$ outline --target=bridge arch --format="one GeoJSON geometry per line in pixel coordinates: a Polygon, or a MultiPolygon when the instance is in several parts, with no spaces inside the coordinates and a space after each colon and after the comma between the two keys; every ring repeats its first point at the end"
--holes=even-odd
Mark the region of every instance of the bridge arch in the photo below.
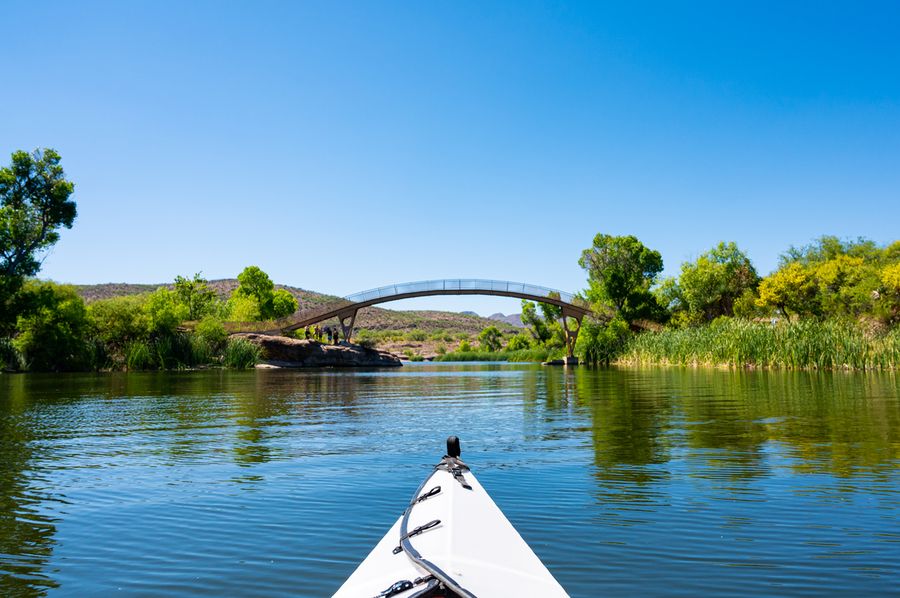
{"type": "Polygon", "coordinates": [[[491,295],[518,298],[551,304],[560,307],[562,311],[562,321],[566,335],[568,356],[572,359],[574,347],[583,317],[591,312],[588,302],[572,294],[533,284],[509,281],[478,279],[441,279],[393,284],[349,295],[338,301],[313,310],[298,313],[279,321],[259,324],[266,325],[268,333],[285,333],[337,317],[341,325],[344,338],[349,343],[353,333],[357,313],[360,309],[382,303],[417,297],[441,295],[491,295]],[[569,318],[576,320],[571,327],[569,318]]]}

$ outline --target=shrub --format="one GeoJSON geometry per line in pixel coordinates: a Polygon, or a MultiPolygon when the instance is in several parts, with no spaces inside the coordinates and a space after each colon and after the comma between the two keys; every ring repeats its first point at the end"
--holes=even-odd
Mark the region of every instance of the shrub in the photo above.
{"type": "Polygon", "coordinates": [[[582,361],[592,364],[608,364],[617,359],[621,353],[625,350],[627,341],[630,336],[628,324],[622,318],[616,318],[606,323],[596,321],[589,319],[585,320],[580,332],[576,346],[576,352],[582,361]]]}
{"type": "Polygon", "coordinates": [[[518,351],[530,349],[532,345],[530,338],[524,334],[516,334],[510,338],[505,348],[508,351],[518,351]]]}
{"type": "Polygon", "coordinates": [[[227,341],[228,335],[221,321],[214,317],[209,315],[201,319],[196,326],[195,331],[196,336],[205,343],[210,353],[217,354],[223,350],[227,341]]]}
{"type": "Polygon", "coordinates": [[[149,319],[144,310],[147,296],[127,296],[107,299],[94,302],[88,306],[88,312],[95,335],[105,343],[113,351],[120,350],[133,341],[147,338],[149,333],[149,319]]]}
{"type": "Polygon", "coordinates": [[[245,339],[241,338],[236,338],[228,341],[223,356],[223,362],[224,366],[232,369],[249,369],[255,367],[259,362],[261,358],[261,351],[260,347],[245,339]]]}
{"type": "Polygon", "coordinates": [[[151,354],[149,343],[145,341],[134,341],[125,346],[125,364],[128,370],[141,370],[154,369],[155,364],[151,354]]]}
{"type": "Polygon", "coordinates": [[[502,335],[496,326],[491,325],[486,327],[479,333],[478,338],[481,349],[487,351],[499,351],[501,347],[501,341],[502,335]]]}
{"type": "Polygon", "coordinates": [[[84,303],[72,287],[46,282],[28,284],[23,291],[29,295],[29,308],[25,315],[19,316],[17,324],[19,334],[13,341],[13,345],[23,358],[29,369],[41,371],[74,371],[88,369],[92,364],[90,349],[88,342],[89,322],[84,303]]]}
{"type": "Polygon", "coordinates": [[[178,297],[174,292],[164,288],[159,288],[148,296],[144,305],[143,309],[148,321],[147,328],[150,335],[162,335],[173,334],[177,328],[187,316],[187,309],[178,302],[178,297]]]}
{"type": "Polygon", "coordinates": [[[19,370],[24,369],[24,360],[19,352],[12,343],[12,339],[6,338],[0,338],[0,370],[19,370]]]}
{"type": "Polygon", "coordinates": [[[373,338],[369,337],[355,339],[355,344],[364,348],[369,349],[374,349],[377,343],[373,338]]]}

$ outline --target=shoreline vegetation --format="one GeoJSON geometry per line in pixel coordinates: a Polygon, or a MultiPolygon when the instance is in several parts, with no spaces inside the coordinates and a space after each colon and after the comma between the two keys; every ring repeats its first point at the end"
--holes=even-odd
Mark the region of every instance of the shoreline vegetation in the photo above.
{"type": "MultiPolygon", "coordinates": [[[[749,257],[733,242],[722,242],[681,266],[677,276],[663,277],[663,257],[633,236],[614,236],[600,233],[577,261],[587,274],[586,287],[577,298],[591,306],[592,315],[583,318],[574,352],[582,363],[872,371],[900,370],[900,240],[883,246],[864,238],[850,240],[825,235],[805,246],[788,248],[781,256],[778,268],[767,276],[759,276],[749,257]]],[[[0,371],[170,370],[208,367],[251,368],[264,357],[259,346],[227,331],[240,323],[279,321],[328,298],[312,292],[301,296],[275,284],[258,266],[247,266],[227,293],[198,274],[149,291],[148,285],[120,285],[143,293],[107,296],[87,302],[76,287],[37,279],[43,256],[75,221],[74,183],[66,179],[55,150],[14,151],[10,166],[0,168],[0,371]]],[[[566,330],[579,324],[552,305],[522,301],[521,329],[500,321],[473,330],[487,319],[435,311],[421,315],[376,309],[360,318],[355,339],[360,347],[386,349],[410,360],[463,361],[549,361],[566,356],[566,330]]],[[[311,330],[295,331],[295,339],[336,342],[337,322],[325,322],[311,330]]]]}

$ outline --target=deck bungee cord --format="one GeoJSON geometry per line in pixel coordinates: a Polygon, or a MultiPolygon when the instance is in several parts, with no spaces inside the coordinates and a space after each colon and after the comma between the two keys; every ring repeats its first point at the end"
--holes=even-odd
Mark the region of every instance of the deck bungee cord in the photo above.
{"type": "Polygon", "coordinates": [[[421,591],[410,596],[410,598],[434,596],[458,596],[462,598],[477,598],[474,594],[464,588],[448,574],[435,564],[422,556],[410,542],[410,538],[420,534],[439,525],[441,521],[436,519],[410,530],[408,529],[409,519],[414,507],[424,501],[440,494],[442,488],[438,485],[423,493],[424,489],[437,471],[448,471],[465,490],[472,490],[471,485],[465,480],[464,473],[469,471],[469,467],[458,458],[461,454],[459,440],[455,435],[447,438],[447,453],[435,467],[431,475],[425,478],[414,493],[413,499],[404,512],[400,527],[400,543],[393,551],[395,555],[404,552],[416,564],[431,575],[418,578],[413,582],[402,580],[397,582],[380,594],[377,598],[386,598],[411,589],[427,580],[428,586],[421,591]]]}

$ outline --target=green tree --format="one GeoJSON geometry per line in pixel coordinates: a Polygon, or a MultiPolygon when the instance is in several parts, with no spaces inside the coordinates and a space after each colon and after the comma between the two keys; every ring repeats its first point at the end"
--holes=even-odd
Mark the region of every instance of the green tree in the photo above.
{"type": "Polygon", "coordinates": [[[549,340],[552,335],[547,326],[545,321],[538,312],[536,304],[527,300],[522,300],[522,312],[520,316],[521,321],[537,343],[542,344],[549,340]]]}
{"type": "Polygon", "coordinates": [[[145,310],[146,296],[122,296],[93,302],[86,308],[96,337],[105,343],[109,350],[115,353],[122,353],[128,344],[138,340],[145,340],[149,334],[149,319],[145,310]]]}
{"type": "Polygon", "coordinates": [[[649,288],[663,268],[663,261],[659,252],[646,248],[635,236],[615,236],[599,234],[594,238],[592,247],[583,251],[578,264],[588,272],[589,287],[587,294],[590,301],[598,306],[612,309],[616,315],[630,323],[639,318],[657,319],[663,316],[662,310],[649,288]]]}
{"type": "Polygon", "coordinates": [[[166,336],[174,334],[177,328],[187,317],[187,308],[179,303],[176,293],[165,288],[160,288],[148,295],[143,309],[147,319],[148,332],[155,336],[166,336]]]}
{"type": "Polygon", "coordinates": [[[211,315],[207,315],[198,322],[195,329],[195,333],[207,346],[212,353],[220,353],[224,348],[228,338],[228,334],[221,321],[211,315]]]}
{"type": "Polygon", "coordinates": [[[260,307],[256,298],[252,296],[242,296],[233,294],[227,303],[226,310],[228,314],[228,319],[232,321],[243,322],[247,322],[258,321],[262,319],[260,307]]]}
{"type": "Polygon", "coordinates": [[[790,247],[781,257],[781,266],[796,262],[805,265],[819,264],[836,258],[840,256],[858,257],[870,261],[879,260],[882,255],[882,250],[872,241],[862,237],[852,240],[843,240],[835,236],[826,235],[819,238],[804,247],[790,247]]]}
{"type": "MultiPolygon", "coordinates": [[[[248,266],[238,275],[239,285],[232,294],[232,299],[251,298],[255,300],[259,312],[256,320],[275,319],[289,315],[297,310],[298,302],[289,292],[283,289],[276,292],[274,288],[274,284],[268,275],[256,266],[248,266]]],[[[234,315],[239,312],[245,315],[250,315],[249,303],[237,301],[233,303],[230,310],[232,319],[239,319],[234,315]]]]}
{"type": "Polygon", "coordinates": [[[60,157],[52,148],[30,152],[18,151],[13,153],[10,166],[0,169],[0,333],[9,332],[20,310],[15,297],[27,278],[36,274],[40,269],[42,253],[58,241],[60,228],[71,228],[77,215],[75,202],[69,199],[74,190],[74,184],[66,179],[60,163],[60,157]]]}
{"type": "Polygon", "coordinates": [[[271,317],[275,319],[285,317],[294,313],[298,308],[298,301],[290,292],[284,289],[280,289],[274,292],[272,303],[272,310],[271,317]]]}
{"type": "Polygon", "coordinates": [[[187,320],[197,321],[210,314],[216,309],[216,297],[215,292],[209,289],[207,280],[201,277],[201,273],[196,273],[191,280],[180,275],[176,277],[174,287],[179,303],[187,309],[187,320]]]}
{"type": "Polygon", "coordinates": [[[490,352],[499,351],[501,347],[502,332],[495,326],[491,325],[486,327],[479,333],[478,338],[480,345],[482,349],[490,352]]]}
{"type": "Polygon", "coordinates": [[[29,297],[30,308],[18,318],[17,327],[19,333],[12,343],[22,355],[29,369],[40,371],[76,371],[91,368],[91,347],[88,341],[90,326],[84,302],[73,288],[48,282],[30,282],[25,284],[21,291],[29,297]]]}
{"type": "Polygon", "coordinates": [[[695,261],[682,264],[678,286],[688,312],[694,321],[710,321],[721,316],[734,316],[734,303],[748,290],[755,289],[759,282],[759,278],[749,258],[732,242],[721,242],[717,246],[703,254],[695,261]]]}
{"type": "Polygon", "coordinates": [[[880,299],[883,303],[883,308],[887,321],[892,322],[897,322],[900,318],[900,262],[883,267],[879,276],[882,286],[880,293],[880,299]]]}
{"type": "Polygon", "coordinates": [[[518,333],[511,337],[506,346],[506,351],[516,351],[530,349],[532,345],[532,343],[528,336],[522,333],[518,333]]]}
{"type": "Polygon", "coordinates": [[[757,306],[763,307],[778,308],[785,317],[790,317],[791,312],[798,315],[819,315],[821,311],[816,282],[809,268],[796,261],[787,264],[760,282],[757,306]]]}
{"type": "Polygon", "coordinates": [[[581,361],[595,365],[599,364],[608,365],[619,357],[625,349],[631,334],[628,323],[623,318],[614,318],[606,323],[594,318],[588,318],[584,320],[574,351],[581,361]]]}

